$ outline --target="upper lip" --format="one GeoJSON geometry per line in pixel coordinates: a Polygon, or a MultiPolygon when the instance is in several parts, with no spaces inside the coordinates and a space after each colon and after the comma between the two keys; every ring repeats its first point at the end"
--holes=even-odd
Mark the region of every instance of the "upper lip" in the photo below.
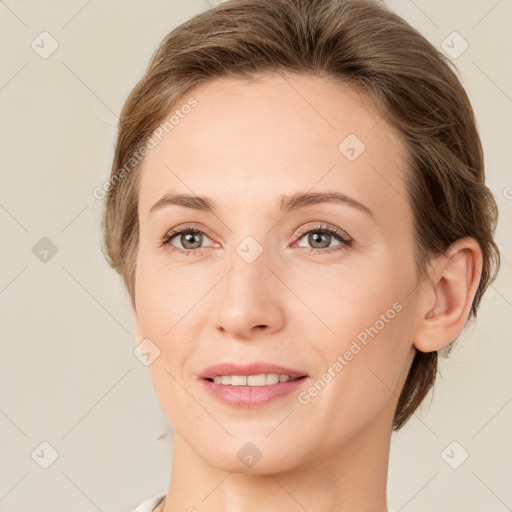
{"type": "Polygon", "coordinates": [[[308,375],[304,372],[281,366],[276,364],[263,362],[256,362],[242,365],[227,362],[211,366],[202,371],[197,377],[201,379],[206,379],[224,375],[234,375],[247,376],[251,375],[268,374],[288,375],[292,378],[306,376],[308,375]]]}

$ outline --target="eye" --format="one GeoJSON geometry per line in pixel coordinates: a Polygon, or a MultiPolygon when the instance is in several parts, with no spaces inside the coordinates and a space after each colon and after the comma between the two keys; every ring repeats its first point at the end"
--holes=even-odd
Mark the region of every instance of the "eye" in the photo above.
{"type": "MultiPolygon", "coordinates": [[[[299,242],[303,239],[313,247],[297,246],[302,248],[308,253],[329,253],[342,250],[350,246],[353,241],[347,234],[336,228],[326,225],[321,225],[314,227],[305,227],[298,231],[299,242]],[[337,245],[332,246],[332,241],[339,241],[337,245]]],[[[199,255],[203,254],[205,248],[201,247],[205,238],[212,241],[203,230],[193,226],[184,226],[172,230],[165,235],[160,246],[169,246],[170,249],[186,255],[199,255]]]]}
{"type": "Polygon", "coordinates": [[[351,245],[352,239],[347,234],[336,228],[326,225],[321,226],[304,228],[299,231],[300,240],[304,239],[313,247],[305,247],[299,244],[299,247],[303,247],[309,253],[327,253],[342,250],[351,245]],[[340,242],[338,245],[332,246],[331,244],[334,240],[340,242]]]}
{"type": "Polygon", "coordinates": [[[205,238],[210,240],[204,231],[195,227],[183,226],[183,227],[172,230],[166,234],[162,242],[161,246],[169,245],[173,251],[176,251],[188,255],[195,255],[202,254],[204,247],[201,246],[205,238]],[[181,247],[175,245],[174,241],[182,246],[181,247]]]}

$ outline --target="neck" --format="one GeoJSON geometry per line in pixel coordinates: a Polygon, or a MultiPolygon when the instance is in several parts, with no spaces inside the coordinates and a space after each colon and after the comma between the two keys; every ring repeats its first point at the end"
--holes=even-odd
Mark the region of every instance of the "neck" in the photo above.
{"type": "Polygon", "coordinates": [[[383,418],[333,450],[308,454],[302,463],[278,472],[266,472],[262,466],[259,473],[225,471],[211,465],[195,451],[185,439],[175,432],[170,482],[167,498],[162,512],[194,511],[206,509],[210,512],[258,512],[262,510],[294,512],[314,511],[331,512],[387,512],[386,493],[391,428],[383,422],[388,418],[383,418]]]}

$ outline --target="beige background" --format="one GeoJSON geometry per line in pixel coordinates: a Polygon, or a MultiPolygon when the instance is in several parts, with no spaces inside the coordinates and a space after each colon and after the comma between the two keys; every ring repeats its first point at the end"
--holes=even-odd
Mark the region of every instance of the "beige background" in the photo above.
{"type": "MultiPolygon", "coordinates": [[[[172,436],[156,440],[168,425],[153,394],[148,371],[132,354],[135,343],[127,298],[117,275],[107,267],[100,250],[100,217],[102,202],[93,197],[93,189],[108,179],[118,115],[129,91],[140,77],[154,49],[167,32],[192,15],[209,7],[205,0],[88,0],[0,0],[0,42],[3,56],[0,72],[1,187],[0,192],[0,298],[1,318],[0,401],[0,511],[128,511],[142,501],[167,489],[172,436]],[[51,37],[59,44],[57,50],[45,59],[38,53],[51,50],[51,37]],[[46,470],[40,466],[51,462],[52,448],[41,443],[49,443],[59,456],[46,470]],[[48,241],[39,241],[46,236],[58,251],[53,255],[48,241]]],[[[392,441],[389,487],[389,506],[405,512],[457,511],[500,512],[512,509],[512,445],[511,441],[512,401],[510,322],[512,311],[511,233],[512,201],[510,154],[512,104],[511,41],[512,1],[496,0],[389,0],[390,5],[438,46],[455,30],[470,44],[463,54],[454,59],[475,108],[486,153],[487,179],[502,212],[497,237],[504,259],[500,276],[485,297],[475,329],[467,329],[450,359],[443,362],[434,397],[392,441]],[[457,470],[451,467],[461,462],[466,451],[470,456],[457,470]]],[[[464,41],[456,39],[454,52],[464,41]]]]}

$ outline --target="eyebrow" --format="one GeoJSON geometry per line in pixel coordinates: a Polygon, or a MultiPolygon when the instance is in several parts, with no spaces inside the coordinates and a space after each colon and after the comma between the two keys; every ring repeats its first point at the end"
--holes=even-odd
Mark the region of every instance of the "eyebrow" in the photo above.
{"type": "MultiPolygon", "coordinates": [[[[375,220],[375,215],[372,210],[362,203],[340,192],[301,192],[291,195],[282,195],[280,202],[280,211],[288,213],[288,212],[323,203],[342,203],[364,212],[375,220]]],[[[151,213],[169,205],[177,205],[197,210],[213,213],[215,209],[215,204],[211,199],[201,196],[170,192],[166,194],[161,198],[151,207],[150,212],[151,213]]]]}

